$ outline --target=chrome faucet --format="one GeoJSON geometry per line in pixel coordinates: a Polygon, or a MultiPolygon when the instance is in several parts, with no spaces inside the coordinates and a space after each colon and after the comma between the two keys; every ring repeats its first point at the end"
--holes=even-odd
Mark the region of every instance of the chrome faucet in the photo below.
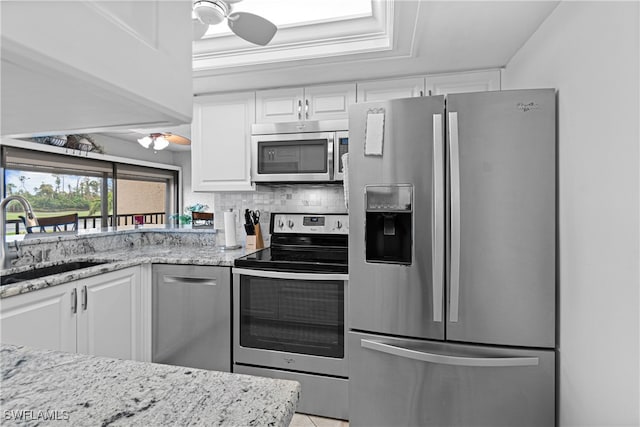
{"type": "Polygon", "coordinates": [[[0,201],[0,237],[2,241],[0,257],[0,268],[6,269],[11,267],[10,258],[8,255],[8,245],[6,241],[6,205],[10,202],[14,200],[18,201],[22,206],[25,212],[25,227],[33,227],[38,225],[38,222],[33,212],[31,205],[24,197],[17,195],[11,195],[0,201]]]}

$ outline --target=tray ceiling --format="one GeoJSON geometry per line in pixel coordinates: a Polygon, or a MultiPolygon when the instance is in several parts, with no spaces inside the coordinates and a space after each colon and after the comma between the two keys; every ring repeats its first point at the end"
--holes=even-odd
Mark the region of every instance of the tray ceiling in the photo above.
{"type": "MultiPolygon", "coordinates": [[[[319,22],[281,27],[270,44],[263,47],[254,46],[231,34],[212,36],[193,43],[194,93],[201,93],[309,84],[316,82],[382,78],[394,75],[427,74],[503,67],[560,2],[556,1],[477,1],[371,0],[371,14],[319,22]]],[[[292,7],[304,8],[306,1],[297,0],[292,7]]],[[[259,0],[266,5],[269,0],[259,0]]]]}

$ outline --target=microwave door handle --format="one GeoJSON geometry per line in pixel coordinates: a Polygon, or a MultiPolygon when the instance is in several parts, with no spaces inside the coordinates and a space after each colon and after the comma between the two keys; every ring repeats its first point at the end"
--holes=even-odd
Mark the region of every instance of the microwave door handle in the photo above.
{"type": "Polygon", "coordinates": [[[328,168],[329,180],[335,179],[334,162],[334,148],[335,140],[334,136],[329,136],[327,142],[327,156],[328,168]]]}

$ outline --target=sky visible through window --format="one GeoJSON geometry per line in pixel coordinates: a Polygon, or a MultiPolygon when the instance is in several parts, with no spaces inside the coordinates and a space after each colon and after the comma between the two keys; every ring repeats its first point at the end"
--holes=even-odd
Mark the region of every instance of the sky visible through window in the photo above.
{"type": "MultiPolygon", "coordinates": [[[[246,0],[232,5],[232,10],[248,12],[264,17],[280,28],[287,26],[301,25],[346,19],[363,16],[370,16],[372,12],[371,0],[246,0]]],[[[230,33],[228,25],[222,24],[210,26],[206,34],[211,35],[230,33]]]]}
{"type": "Polygon", "coordinates": [[[8,189],[7,193],[13,192],[14,193],[21,190],[33,194],[43,186],[49,185],[53,188],[58,188],[59,191],[68,192],[70,184],[75,188],[84,176],[66,175],[62,174],[56,175],[48,173],[25,171],[5,169],[5,185],[8,189]]]}

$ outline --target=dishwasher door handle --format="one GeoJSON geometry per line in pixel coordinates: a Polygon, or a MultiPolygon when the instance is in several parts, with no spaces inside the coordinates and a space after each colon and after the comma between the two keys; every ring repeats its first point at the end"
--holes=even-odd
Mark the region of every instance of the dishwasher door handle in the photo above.
{"type": "Polygon", "coordinates": [[[208,285],[213,286],[217,285],[216,279],[211,278],[191,277],[167,276],[163,276],[163,283],[180,283],[189,284],[208,285]]]}

